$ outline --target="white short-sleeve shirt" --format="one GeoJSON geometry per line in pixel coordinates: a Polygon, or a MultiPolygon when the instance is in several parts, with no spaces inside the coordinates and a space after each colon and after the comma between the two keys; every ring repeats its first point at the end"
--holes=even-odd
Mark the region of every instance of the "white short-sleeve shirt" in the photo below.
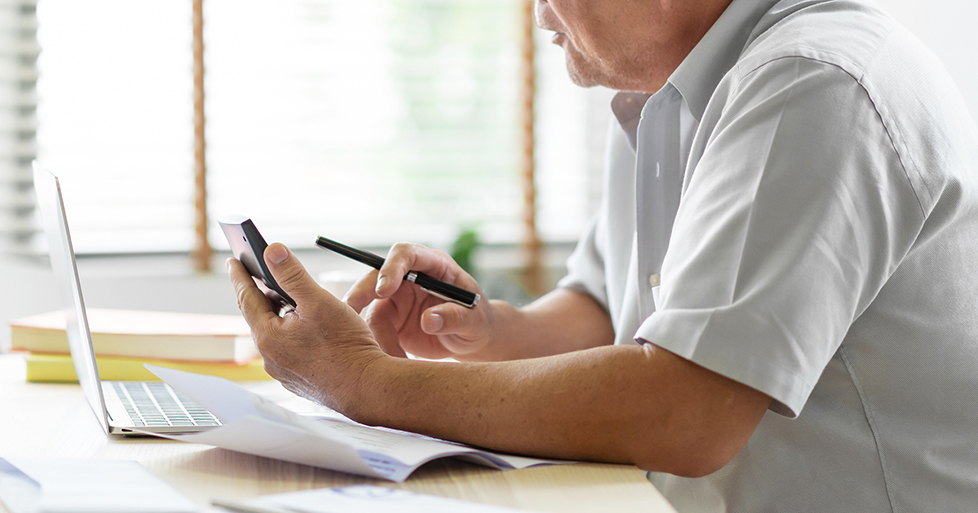
{"type": "Polygon", "coordinates": [[[775,401],[744,450],[719,472],[698,480],[656,475],[653,479],[679,511],[961,511],[978,509],[978,131],[955,87],[934,57],[904,29],[871,4],[850,0],[735,0],[660,91],[650,97],[624,93],[612,103],[619,122],[610,133],[604,205],[568,262],[569,274],[560,284],[588,292],[608,307],[619,343],[651,343],[770,395],[775,401]]]}

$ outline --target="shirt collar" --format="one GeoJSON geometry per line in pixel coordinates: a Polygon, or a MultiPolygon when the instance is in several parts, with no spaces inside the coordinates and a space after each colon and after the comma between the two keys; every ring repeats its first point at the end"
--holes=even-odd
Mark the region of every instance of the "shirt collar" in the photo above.
{"type": "Polygon", "coordinates": [[[669,82],[681,93],[691,112],[697,120],[701,120],[707,105],[721,79],[736,63],[746,47],[756,38],[755,29],[762,18],[779,0],[734,0],[725,11],[669,78],[669,82]]]}
{"type": "MultiPolygon", "coordinates": [[[[700,121],[707,105],[721,79],[736,63],[743,51],[757,36],[755,29],[762,18],[779,0],[734,0],[667,80],[680,92],[696,120],[700,121]]],[[[621,92],[612,99],[612,109],[619,123],[628,136],[633,148],[635,147],[635,134],[642,110],[651,95],[643,93],[621,92]]]]}

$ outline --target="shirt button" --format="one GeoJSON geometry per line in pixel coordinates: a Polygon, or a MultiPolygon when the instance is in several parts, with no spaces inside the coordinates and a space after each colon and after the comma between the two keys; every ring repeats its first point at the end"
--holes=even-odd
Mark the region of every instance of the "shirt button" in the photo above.
{"type": "Polygon", "coordinates": [[[658,274],[653,274],[649,276],[649,282],[650,286],[655,287],[661,286],[660,285],[660,275],[658,274]]]}

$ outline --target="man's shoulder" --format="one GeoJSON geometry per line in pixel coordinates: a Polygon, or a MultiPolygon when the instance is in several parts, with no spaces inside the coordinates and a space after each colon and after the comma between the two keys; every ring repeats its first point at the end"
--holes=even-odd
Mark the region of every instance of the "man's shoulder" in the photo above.
{"type": "Polygon", "coordinates": [[[942,64],[916,37],[875,6],[856,0],[829,0],[825,1],[783,0],[759,22],[752,38],[737,63],[719,84],[704,120],[731,114],[730,109],[747,108],[769,97],[776,97],[789,89],[808,99],[821,97],[824,109],[847,111],[849,119],[882,125],[925,211],[929,211],[948,185],[958,182],[964,172],[978,165],[975,127],[962,96],[942,64]]]}
{"type": "Polygon", "coordinates": [[[784,0],[762,18],[755,28],[751,40],[732,71],[738,75],[750,74],[766,64],[781,60],[804,59],[839,68],[857,80],[861,80],[876,61],[882,48],[893,43],[894,38],[906,38],[909,34],[899,30],[897,23],[885,13],[873,5],[857,0],[834,0],[819,2],[784,0]]]}

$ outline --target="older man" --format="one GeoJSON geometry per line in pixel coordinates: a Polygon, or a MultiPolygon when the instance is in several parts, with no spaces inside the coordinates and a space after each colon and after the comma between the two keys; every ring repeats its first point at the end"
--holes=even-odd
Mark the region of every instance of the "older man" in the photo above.
{"type": "Polygon", "coordinates": [[[978,503],[978,204],[978,131],[940,65],[903,29],[870,4],[845,0],[537,0],[538,23],[564,48],[570,77],[581,86],[603,85],[623,91],[612,103],[618,122],[609,139],[609,166],[603,207],[568,263],[569,273],[558,289],[525,308],[485,300],[472,310],[437,300],[400,280],[410,268],[474,290],[478,285],[443,253],[412,245],[395,245],[384,268],[358,283],[344,304],[318,287],[284,245],[271,245],[265,255],[274,276],[299,305],[281,318],[236,261],[228,262],[241,306],[271,373],[289,387],[364,422],[415,431],[505,451],[561,458],[627,462],[655,472],[651,477],[678,509],[694,511],[966,511],[978,503]],[[406,352],[429,357],[455,356],[464,363],[452,364],[396,358],[406,352]]]}

